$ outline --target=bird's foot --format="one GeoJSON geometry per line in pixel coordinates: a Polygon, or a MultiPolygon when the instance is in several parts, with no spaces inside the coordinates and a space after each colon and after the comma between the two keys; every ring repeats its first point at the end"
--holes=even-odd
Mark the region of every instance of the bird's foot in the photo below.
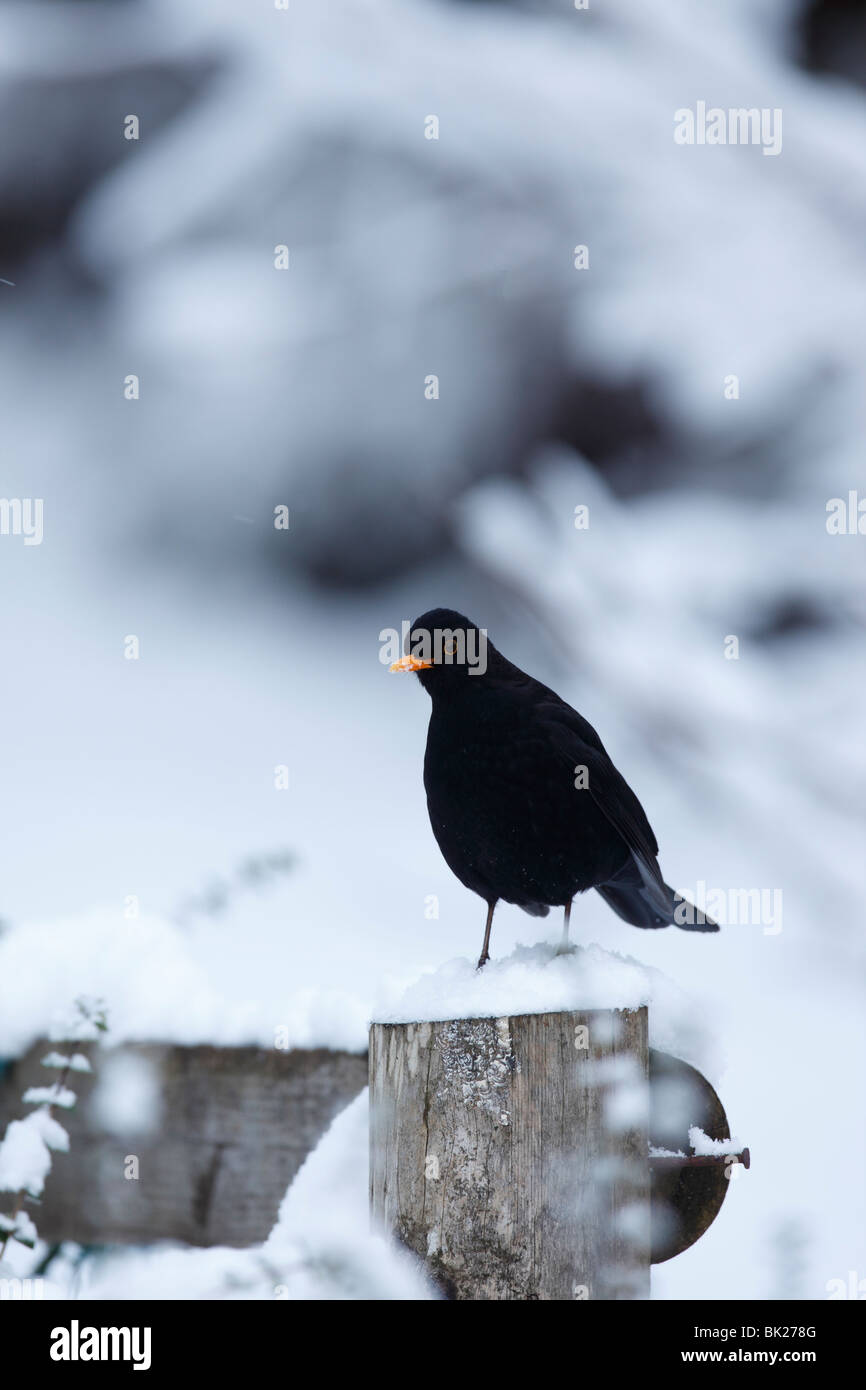
{"type": "Polygon", "coordinates": [[[574,954],[577,952],[577,947],[578,946],[566,943],[560,943],[556,949],[554,954],[554,958],[556,957],[574,954]]]}
{"type": "Polygon", "coordinates": [[[476,969],[480,970],[490,958],[489,953],[485,953],[481,955],[478,961],[476,969]]]}

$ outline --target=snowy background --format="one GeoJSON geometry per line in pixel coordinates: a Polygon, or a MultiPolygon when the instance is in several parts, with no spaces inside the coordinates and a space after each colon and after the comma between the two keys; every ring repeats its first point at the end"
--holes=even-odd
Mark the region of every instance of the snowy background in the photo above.
{"type": "MultiPolygon", "coordinates": [[[[825,1298],[828,1280],[866,1276],[864,945],[863,536],[827,533],[827,501],[866,491],[863,445],[866,296],[866,42],[857,9],[781,0],[660,1],[460,3],[413,0],[184,1],[0,6],[0,277],[0,397],[5,498],[44,498],[43,543],[0,535],[3,742],[0,1055],[16,1056],[82,991],[107,1000],[112,1037],[271,1044],[281,1025],[296,1043],[364,1048],[369,1017],[399,1016],[402,998],[482,1005],[469,986],[484,908],[449,875],[429,831],[421,777],[428,697],[379,663],[379,632],[440,603],[467,612],[510,658],[552,685],[593,723],[649,811],[667,880],[682,891],[781,893],[782,919],[727,926],[717,938],[635,932],[591,895],[572,914],[575,938],[662,972],[704,1027],[672,1033],[713,1081],[754,1162],[701,1242],[653,1274],[654,1298],[825,1298]],[[674,144],[674,110],[707,104],[782,108],[783,152],[674,144]],[[122,137],[127,114],[140,115],[140,139],[122,137]],[[272,527],[277,505],[291,508],[289,531],[272,527]],[[289,246],[290,269],[274,269],[275,246],[289,246]],[[574,246],[589,247],[589,269],[574,269],[574,246]],[[590,528],[575,530],[575,507],[589,506],[590,528]]],[[[52,1269],[54,1288],[116,1296],[429,1297],[413,1269],[367,1235],[363,1096],[335,1124],[293,1184],[272,1240],[259,1252],[154,1250],[52,1269]]],[[[522,948],[556,938],[560,926],[498,909],[488,1007],[562,1002],[522,948]]]]}

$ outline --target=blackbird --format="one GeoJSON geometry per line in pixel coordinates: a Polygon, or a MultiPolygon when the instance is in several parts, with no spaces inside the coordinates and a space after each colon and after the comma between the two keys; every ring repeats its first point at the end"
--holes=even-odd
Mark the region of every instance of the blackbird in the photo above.
{"type": "Polygon", "coordinates": [[[567,950],[570,909],[574,895],[595,888],[622,919],[639,928],[658,928],[674,924],[688,931],[718,931],[718,925],[665,884],[657,861],[658,845],[641,804],[609,757],[593,726],[551,690],[508,661],[467,617],[451,609],[434,608],[417,619],[406,639],[406,654],[390,670],[414,672],[433,700],[423,770],[431,826],[444,858],[459,880],[488,903],[480,967],[488,960],[492,916],[498,899],[514,904],[534,916],[546,916],[551,906],[564,906],[564,930],[560,951],[567,950]]]}

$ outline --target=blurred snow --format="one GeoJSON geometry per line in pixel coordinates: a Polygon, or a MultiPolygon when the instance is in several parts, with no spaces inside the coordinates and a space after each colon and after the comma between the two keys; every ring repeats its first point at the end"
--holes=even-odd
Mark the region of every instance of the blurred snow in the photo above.
{"type": "MultiPolygon", "coordinates": [[[[155,61],[220,59],[218,71],[174,118],[128,146],[76,205],[66,265],[99,281],[102,297],[61,314],[36,263],[17,288],[38,338],[64,443],[51,474],[79,460],[81,489],[95,489],[134,542],[158,538],[162,550],[280,559],[268,521],[277,502],[293,506],[292,561],[330,579],[370,579],[437,552],[450,532],[450,505],[477,476],[520,472],[528,449],[563,422],[582,430],[579,383],[641,384],[659,437],[647,460],[658,478],[637,475],[628,455],[615,459],[617,477],[632,490],[675,475],[721,490],[797,496],[863,478],[862,323],[866,309],[866,110],[858,90],[795,69],[778,36],[795,5],[710,5],[696,27],[688,0],[620,0],[595,12],[541,13],[410,0],[295,0],[289,11],[195,0],[182,7],[148,0],[129,6],[132,36],[155,61]],[[721,105],[782,108],[783,153],[768,159],[754,146],[682,147],[672,141],[674,112],[702,98],[721,105]],[[141,399],[125,401],[121,382],[132,371],[141,378],[141,399]],[[574,245],[589,246],[590,270],[573,269],[574,245]],[[423,398],[427,374],[440,376],[439,400],[423,398]],[[290,270],[274,270],[276,246],[289,246],[290,270]],[[725,399],[727,374],[740,377],[740,399],[725,399]],[[424,139],[429,113],[439,117],[439,139],[424,139]]],[[[27,383],[11,361],[8,396],[26,410],[27,383]]],[[[0,340],[0,358],[17,355],[21,329],[10,303],[12,339],[0,340]]]]}
{"type": "Polygon", "coordinates": [[[159,1128],[162,1112],[159,1078],[153,1065],[147,1058],[124,1052],[114,1053],[108,1052],[100,1056],[99,1076],[89,1101],[90,1112],[103,1131],[119,1135],[135,1135],[151,1133],[159,1128]]]}
{"type": "Polygon", "coordinates": [[[0,1192],[17,1193],[24,1189],[38,1197],[43,1190],[45,1179],[51,1168],[51,1155],[42,1135],[38,1110],[21,1121],[15,1120],[10,1122],[0,1144],[0,1192]]]}
{"type": "MultiPolygon", "coordinates": [[[[368,1009],[356,995],[326,988],[287,989],[277,980],[273,989],[246,1000],[221,991],[214,981],[219,976],[229,980],[238,951],[237,939],[224,938],[218,945],[222,958],[214,969],[213,950],[206,939],[189,936],[171,924],[152,917],[126,921],[121,912],[102,911],[63,921],[9,928],[0,939],[0,1055],[17,1055],[49,1030],[50,1020],[74,994],[96,994],[109,1001],[108,1044],[135,1041],[275,1045],[278,1028],[281,1047],[329,1047],[365,1050],[368,1009]]],[[[106,1108],[121,1125],[130,1109],[138,1122],[140,1105],[149,1092],[146,1076],[125,1074],[136,1059],[113,1057],[98,1054],[99,1095],[104,1094],[106,1108]]]]}

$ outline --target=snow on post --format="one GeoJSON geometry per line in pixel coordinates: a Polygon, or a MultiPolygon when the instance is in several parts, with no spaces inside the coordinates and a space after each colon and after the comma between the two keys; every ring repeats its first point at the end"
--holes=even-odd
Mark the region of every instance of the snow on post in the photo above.
{"type": "Polygon", "coordinates": [[[370,1032],[370,1187],[373,1218],[422,1258],[447,1297],[476,1300],[604,1300],[649,1297],[650,1197],[648,1163],[648,1008],[642,1008],[574,1011],[416,1023],[373,1023],[370,1032]]]}

